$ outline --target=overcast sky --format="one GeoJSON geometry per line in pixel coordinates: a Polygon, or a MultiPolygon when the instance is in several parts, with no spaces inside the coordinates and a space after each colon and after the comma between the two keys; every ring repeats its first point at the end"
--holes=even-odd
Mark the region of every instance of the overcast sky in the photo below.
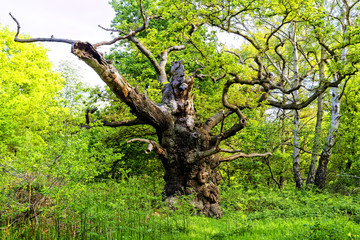
{"type": "MultiPolygon", "coordinates": [[[[112,19],[114,18],[114,12],[112,8],[108,3],[108,0],[0,0],[0,24],[7,27],[11,30],[16,31],[16,25],[9,15],[9,11],[18,20],[21,26],[21,32],[34,37],[50,37],[52,34],[55,37],[86,41],[93,43],[111,39],[110,34],[98,27],[99,24],[105,27],[109,27],[112,19]]],[[[101,80],[92,69],[87,66],[70,53],[70,45],[61,43],[42,43],[50,50],[49,55],[50,59],[56,65],[62,60],[69,60],[79,65],[83,71],[83,75],[86,82],[93,84],[102,84],[101,80]]],[[[100,48],[100,51],[106,52],[109,48],[100,48]]]]}

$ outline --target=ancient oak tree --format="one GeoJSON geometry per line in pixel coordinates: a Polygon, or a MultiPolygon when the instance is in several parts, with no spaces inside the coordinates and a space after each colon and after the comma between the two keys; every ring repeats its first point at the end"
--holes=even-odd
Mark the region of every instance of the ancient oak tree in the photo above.
{"type": "MultiPolygon", "coordinates": [[[[297,80],[294,82],[291,75],[294,71],[288,66],[288,62],[295,62],[284,57],[281,48],[290,41],[282,37],[283,31],[300,16],[291,9],[284,11],[273,10],[275,15],[262,14],[260,5],[255,1],[244,2],[237,4],[221,2],[217,4],[195,1],[191,3],[185,1],[164,1],[147,2],[144,7],[141,0],[137,3],[124,1],[117,3],[133,7],[129,18],[133,21],[126,30],[117,24],[111,29],[102,28],[119,35],[111,40],[93,44],[81,41],[55,38],[36,38],[24,39],[19,36],[20,26],[17,20],[13,18],[18,27],[15,42],[60,42],[70,44],[72,53],[92,68],[119,99],[129,107],[135,119],[103,124],[107,126],[116,127],[146,124],[152,126],[156,131],[158,141],[140,138],[132,139],[128,142],[139,141],[148,144],[146,152],[155,151],[162,162],[165,172],[165,183],[164,194],[171,203],[178,195],[194,194],[195,198],[193,204],[201,212],[209,216],[219,217],[223,215],[220,206],[220,196],[218,187],[221,182],[221,177],[218,171],[219,164],[245,157],[269,157],[272,152],[260,153],[245,153],[239,150],[224,149],[222,142],[230,138],[246,127],[247,123],[243,110],[266,105],[283,109],[300,109],[306,107],[329,87],[336,87],[341,81],[355,72],[354,67],[333,81],[326,81],[315,84],[312,88],[306,84],[306,80],[317,71],[321,61],[316,61],[302,52],[305,66],[299,65],[305,71],[299,71],[297,80]],[[112,45],[120,42],[129,44],[146,57],[155,71],[159,82],[163,84],[161,102],[156,102],[150,99],[135,86],[131,86],[125,78],[97,48],[104,45],[112,45]],[[221,102],[223,106],[215,115],[209,117],[204,121],[200,121],[194,103],[192,91],[195,79],[211,78],[213,82],[223,81],[221,102]],[[199,37],[196,33],[209,27],[216,28],[242,37],[249,43],[245,55],[238,51],[214,49],[215,54],[220,60],[211,62],[206,52],[206,41],[197,43],[199,37]],[[190,47],[199,54],[200,58],[193,63],[198,66],[192,73],[186,73],[183,60],[169,62],[170,55],[184,51],[190,47]],[[240,104],[232,102],[229,94],[235,85],[248,86],[253,98],[240,104]],[[261,42],[257,37],[259,33],[253,34],[247,26],[256,27],[251,25],[258,21],[249,21],[249,15],[255,18],[254,13],[258,14],[258,20],[270,21],[272,17],[277,16],[273,27],[262,29],[261,42]],[[144,44],[147,34],[156,30],[157,35],[168,36],[161,41],[144,44]],[[224,122],[229,116],[236,116],[237,120],[227,129],[224,122]],[[157,44],[162,50],[154,55],[152,44],[157,44]],[[300,99],[297,95],[298,90],[307,97],[300,99]],[[170,35],[176,35],[176,40],[172,39],[170,35]],[[153,8],[146,13],[146,7],[153,8]],[[226,157],[222,156],[223,152],[227,153],[226,157]]],[[[334,50],[329,48],[327,57],[331,60],[337,61],[334,50]]],[[[125,10],[117,14],[126,14],[125,10]]],[[[319,42],[326,47],[325,43],[319,42]]]]}

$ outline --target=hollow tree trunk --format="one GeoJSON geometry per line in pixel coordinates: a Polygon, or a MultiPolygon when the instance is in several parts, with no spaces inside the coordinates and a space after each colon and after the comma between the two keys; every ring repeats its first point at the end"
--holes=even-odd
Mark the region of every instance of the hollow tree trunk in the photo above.
{"type": "Polygon", "coordinates": [[[219,160],[219,155],[215,154],[206,157],[202,157],[198,154],[214,147],[209,133],[202,128],[201,124],[196,122],[196,113],[193,104],[193,100],[190,93],[193,82],[192,78],[185,79],[185,74],[184,67],[181,62],[172,63],[170,83],[164,86],[162,103],[168,107],[171,111],[172,124],[166,129],[160,129],[157,131],[161,147],[165,149],[167,154],[160,157],[161,158],[165,171],[164,179],[166,183],[164,190],[166,196],[170,203],[178,196],[185,194],[194,194],[195,198],[193,203],[199,211],[209,216],[219,217],[223,215],[219,205],[220,199],[218,186],[221,182],[221,177],[218,172],[219,160]]]}

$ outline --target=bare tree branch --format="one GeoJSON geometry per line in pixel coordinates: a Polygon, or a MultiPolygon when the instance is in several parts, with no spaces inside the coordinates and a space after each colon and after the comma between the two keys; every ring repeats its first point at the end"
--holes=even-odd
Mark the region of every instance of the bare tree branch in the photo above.
{"type": "Polygon", "coordinates": [[[232,51],[226,50],[224,51],[226,52],[234,55],[239,59],[240,63],[244,65],[245,63],[245,62],[240,55],[240,54],[237,53],[232,51]]]}
{"type": "Polygon", "coordinates": [[[132,126],[145,124],[145,123],[138,119],[132,119],[134,120],[122,121],[115,121],[111,122],[103,121],[96,122],[98,121],[91,122],[95,125],[93,126],[88,125],[82,126],[82,128],[89,129],[98,126],[95,124],[99,123],[101,125],[99,126],[113,127],[113,128],[125,126],[132,126]]]}
{"type": "Polygon", "coordinates": [[[173,51],[179,51],[185,49],[185,45],[173,46],[168,48],[160,54],[160,62],[158,62],[152,52],[142,44],[140,40],[136,37],[137,33],[145,30],[149,25],[150,20],[157,17],[146,17],[143,10],[142,1],[140,1],[140,8],[141,14],[143,21],[143,25],[140,27],[132,31],[132,30],[127,34],[120,30],[114,29],[110,29],[104,28],[100,26],[99,27],[107,31],[115,32],[119,32],[125,35],[120,36],[110,41],[106,41],[94,44],[95,49],[96,48],[103,45],[110,45],[115,43],[121,40],[127,40],[133,42],[135,45],[141,52],[145,57],[147,57],[153,67],[158,75],[158,81],[161,83],[167,82],[167,75],[165,69],[168,59],[168,54],[173,51]]]}
{"type": "Polygon", "coordinates": [[[269,157],[270,156],[268,156],[264,158],[265,164],[268,166],[272,180],[275,182],[279,189],[281,189],[281,185],[275,178],[270,164],[269,157]]]}
{"type": "Polygon", "coordinates": [[[211,117],[207,119],[203,125],[204,130],[209,132],[209,131],[219,123],[225,119],[227,117],[233,113],[234,113],[233,111],[229,111],[225,112],[224,110],[220,110],[220,111],[211,117]]]}
{"type": "Polygon", "coordinates": [[[52,35],[50,38],[39,38],[21,39],[19,38],[20,30],[21,28],[19,23],[15,17],[10,13],[9,14],[16,23],[17,25],[17,31],[13,41],[25,43],[36,42],[60,42],[69,44],[73,44],[78,41],[75,40],[65,39],[58,38],[54,38],[52,35]]]}
{"type": "Polygon", "coordinates": [[[101,124],[101,126],[113,127],[132,126],[144,124],[147,124],[137,118],[132,120],[122,121],[114,121],[110,122],[106,121],[95,121],[97,120],[91,121],[90,116],[90,114],[95,113],[93,112],[97,111],[97,108],[96,107],[91,109],[86,109],[85,117],[87,125],[80,127],[82,128],[89,129],[95,127],[97,127],[97,123],[100,124],[101,124]],[[90,126],[90,123],[94,124],[92,125],[94,126],[90,126]]]}
{"type": "Polygon", "coordinates": [[[223,89],[222,100],[224,106],[234,112],[238,115],[240,124],[244,125],[245,126],[247,121],[246,120],[245,116],[242,114],[241,109],[246,108],[244,107],[240,107],[232,104],[228,102],[228,92],[231,85],[235,83],[234,81],[228,81],[225,85],[223,89]]]}
{"type": "Polygon", "coordinates": [[[309,151],[299,146],[295,146],[294,144],[290,143],[284,143],[284,145],[292,146],[297,148],[301,151],[306,153],[318,156],[322,155],[321,154],[314,152],[309,151]]]}
{"type": "Polygon", "coordinates": [[[118,121],[108,122],[104,121],[102,122],[103,126],[112,127],[116,127],[129,126],[133,126],[138,125],[145,124],[145,123],[138,119],[132,119],[134,120],[124,121],[118,121]]]}
{"type": "MultiPolygon", "coordinates": [[[[118,41],[130,38],[130,37],[134,37],[137,33],[144,31],[149,25],[150,19],[154,18],[156,17],[146,17],[144,13],[142,2],[142,0],[140,0],[140,11],[143,21],[143,25],[139,27],[134,30],[129,30],[131,31],[127,34],[123,36],[120,36],[109,41],[105,41],[94,44],[92,45],[96,48],[105,45],[111,45],[117,42],[118,41]]],[[[100,26],[98,26],[105,30],[115,32],[119,32],[123,33],[122,31],[116,30],[107,29],[100,26]]]]}
{"type": "MultiPolygon", "coordinates": [[[[326,91],[329,87],[336,87],[345,79],[343,78],[347,78],[351,76],[351,72],[347,77],[345,76],[339,77],[336,81],[332,82],[327,82],[323,84],[325,85],[320,86],[313,94],[309,96],[306,100],[299,103],[294,102],[290,103],[284,103],[269,99],[268,101],[268,105],[284,109],[293,109],[298,110],[306,107],[321,94],[326,91]]],[[[355,74],[357,70],[353,73],[355,74]]]]}
{"type": "Polygon", "coordinates": [[[157,154],[162,156],[166,158],[167,156],[167,151],[163,148],[155,141],[147,139],[139,138],[135,138],[130,140],[126,143],[129,143],[137,141],[143,142],[148,144],[148,146],[146,150],[145,151],[146,154],[148,154],[152,151],[155,151],[157,154]]]}
{"type": "Polygon", "coordinates": [[[272,154],[271,152],[263,153],[257,153],[247,154],[240,152],[238,153],[237,153],[228,157],[226,157],[220,158],[219,162],[229,162],[235,160],[239,158],[245,158],[262,157],[271,156],[272,154]]]}
{"type": "Polygon", "coordinates": [[[168,60],[168,56],[170,52],[175,51],[180,51],[186,48],[185,45],[181,45],[177,46],[172,46],[168,48],[160,54],[160,62],[158,65],[158,69],[159,73],[158,79],[160,83],[165,83],[167,80],[167,76],[165,70],[166,65],[168,60]]]}
{"type": "MultiPolygon", "coordinates": [[[[151,125],[156,129],[161,129],[166,128],[169,122],[170,113],[154,102],[139,92],[136,88],[132,87],[116,69],[111,62],[105,59],[102,53],[98,52],[94,46],[87,42],[75,41],[65,41],[62,39],[55,39],[55,38],[50,41],[57,42],[64,42],[72,44],[71,52],[78,57],[96,71],[101,78],[109,87],[114,94],[131,108],[133,114],[137,116],[139,120],[151,125]]],[[[31,39],[20,39],[18,38],[20,26],[17,20],[13,18],[18,25],[18,31],[15,36],[15,41],[20,42],[30,42],[47,41],[48,39],[39,38],[31,39]]]]}
{"type": "Polygon", "coordinates": [[[212,137],[210,141],[211,144],[215,144],[216,142],[225,140],[233,136],[238,132],[244,128],[245,126],[244,124],[238,123],[236,124],[234,124],[231,128],[227,130],[223,133],[212,137]]]}

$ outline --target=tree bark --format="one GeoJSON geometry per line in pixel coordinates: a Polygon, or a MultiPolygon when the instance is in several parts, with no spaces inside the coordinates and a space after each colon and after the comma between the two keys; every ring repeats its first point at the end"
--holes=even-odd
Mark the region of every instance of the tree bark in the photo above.
{"type": "Polygon", "coordinates": [[[321,128],[323,115],[323,107],[324,101],[323,94],[321,94],[318,99],[318,104],[317,102],[318,107],[317,112],[317,119],[315,129],[315,133],[313,146],[312,151],[312,159],[309,168],[309,170],[307,178],[306,185],[309,186],[313,185],[315,180],[315,173],[318,159],[319,155],[318,154],[320,147],[321,128]]]}
{"type": "MultiPolygon", "coordinates": [[[[223,110],[203,123],[199,122],[193,103],[191,92],[193,84],[193,77],[186,78],[182,61],[172,63],[170,82],[163,87],[161,104],[156,103],[149,99],[126,81],[113,66],[111,61],[106,60],[102,53],[98,52],[92,43],[63,39],[44,38],[28,39],[22,39],[18,38],[20,26],[14,17],[18,25],[18,31],[15,37],[16,42],[30,42],[45,41],[64,42],[72,45],[72,53],[78,57],[96,71],[99,76],[119,99],[130,107],[132,113],[137,117],[136,120],[104,124],[112,127],[142,124],[152,125],[156,130],[158,138],[158,143],[154,141],[145,139],[134,139],[129,141],[140,141],[148,143],[147,152],[154,151],[159,155],[165,169],[165,182],[164,193],[170,204],[174,203],[174,199],[183,194],[194,194],[193,204],[200,212],[213,217],[221,217],[220,198],[218,186],[221,182],[221,177],[217,170],[221,161],[219,154],[219,142],[232,136],[246,125],[246,118],[241,118],[239,123],[217,136],[210,136],[211,129],[219,123],[224,121],[226,117],[235,112],[242,117],[240,110],[231,105],[227,114],[223,110]]],[[[162,54],[162,66],[165,66],[168,52],[184,48],[180,46],[166,49],[162,54]]],[[[237,158],[257,156],[240,153],[221,160],[232,161],[237,158]]],[[[272,154],[267,153],[258,156],[267,156],[272,154]]],[[[88,115],[87,122],[91,122],[88,115]]]]}
{"type": "Polygon", "coordinates": [[[193,203],[198,210],[208,216],[221,217],[220,198],[218,186],[221,182],[221,177],[218,171],[220,157],[215,149],[216,140],[213,144],[210,134],[211,127],[208,126],[209,122],[202,124],[196,121],[197,115],[193,105],[191,91],[193,84],[193,77],[186,78],[184,66],[181,61],[172,63],[170,83],[166,84],[163,89],[161,106],[150,100],[127,83],[112,65],[88,43],[76,42],[73,46],[73,53],[92,67],[117,96],[131,108],[132,112],[142,123],[151,125],[156,129],[159,143],[144,139],[133,139],[148,143],[148,152],[153,150],[159,155],[165,170],[164,178],[165,182],[164,193],[169,203],[173,204],[176,198],[182,195],[194,194],[195,197],[193,203]],[[202,127],[206,126],[207,130],[202,127]]]}
{"type": "MultiPolygon", "coordinates": [[[[165,180],[164,194],[171,205],[178,196],[185,194],[194,194],[194,206],[201,212],[208,216],[221,217],[220,198],[218,186],[221,182],[221,177],[218,171],[220,157],[217,153],[216,147],[217,141],[211,141],[210,129],[222,120],[216,120],[210,127],[208,122],[203,124],[196,121],[197,115],[193,103],[191,92],[193,81],[192,77],[186,78],[184,66],[181,61],[172,63],[170,83],[166,84],[163,89],[161,105],[155,103],[147,98],[136,89],[129,85],[126,81],[117,71],[90,43],[78,42],[73,44],[72,52],[94,69],[115,94],[119,98],[131,108],[132,112],[142,123],[151,125],[156,129],[159,143],[144,139],[133,139],[148,143],[148,151],[154,150],[159,156],[165,169],[164,181],[165,180]]],[[[223,114],[223,119],[230,114],[223,114]]]]}
{"type": "MultiPolygon", "coordinates": [[[[298,91],[301,87],[298,68],[298,50],[294,23],[294,37],[293,41],[294,57],[294,85],[285,87],[274,83],[270,73],[261,59],[264,54],[268,56],[267,51],[274,47],[268,45],[272,37],[288,23],[287,15],[279,26],[268,35],[265,47],[250,35],[244,34],[232,24],[231,20],[240,21],[236,18],[237,14],[229,16],[228,24],[217,25],[214,20],[204,22],[199,18],[200,22],[198,26],[206,23],[243,37],[258,51],[257,55],[254,59],[258,68],[249,65],[257,74],[249,80],[247,76],[243,79],[235,73],[227,72],[222,76],[230,75],[223,89],[222,102],[228,112],[221,112],[210,118],[204,123],[199,122],[193,103],[191,92],[193,81],[192,77],[186,79],[183,62],[173,62],[171,69],[171,81],[163,87],[161,104],[155,103],[139,92],[137,88],[133,87],[119,74],[110,61],[106,60],[95,48],[104,45],[110,45],[122,40],[127,40],[133,43],[142,54],[148,59],[158,75],[159,82],[164,83],[168,81],[165,69],[169,52],[184,49],[183,45],[169,47],[161,52],[159,62],[155,55],[135,36],[146,29],[152,16],[146,16],[140,0],[140,11],[143,21],[142,25],[126,34],[116,29],[109,30],[123,34],[110,41],[101,42],[93,45],[89,43],[66,39],[48,38],[19,39],[20,26],[17,20],[13,18],[17,24],[18,29],[14,39],[18,42],[62,42],[72,45],[72,53],[93,68],[114,94],[131,109],[131,113],[136,116],[135,120],[110,124],[116,126],[134,125],[139,123],[153,126],[157,130],[158,142],[145,139],[132,139],[136,141],[141,141],[148,144],[147,152],[154,151],[159,155],[165,169],[165,183],[164,194],[171,204],[180,195],[193,193],[195,197],[193,204],[203,213],[209,216],[219,217],[223,214],[219,205],[220,201],[218,185],[222,181],[217,169],[221,162],[230,161],[242,157],[264,157],[272,154],[250,154],[238,153],[221,159],[218,153],[222,151],[219,147],[220,142],[234,135],[246,126],[247,121],[241,110],[252,107],[247,105],[239,106],[228,102],[228,92],[231,84],[258,85],[263,93],[258,101],[259,105],[265,101],[267,105],[285,109],[299,110],[307,106],[328,88],[338,86],[345,77],[340,77],[333,82],[326,82],[322,84],[308,97],[301,102],[298,98],[298,91]],[[278,90],[287,95],[293,94],[295,100],[280,102],[270,96],[270,90],[278,90]],[[240,121],[227,130],[223,131],[223,123],[226,117],[235,112],[240,121]],[[211,135],[212,128],[221,122],[222,125],[219,135],[211,135]]],[[[301,188],[303,184],[300,173],[299,144],[299,112],[296,111],[294,122],[294,142],[293,169],[297,187],[301,188]]],[[[287,79],[284,74],[290,68],[281,54],[277,52],[283,61],[282,76],[282,80],[287,79]]],[[[312,74],[315,69],[313,65],[301,79],[312,74]]],[[[327,51],[337,60],[334,50],[327,47],[327,51]]],[[[191,43],[191,39],[185,36],[184,43],[191,43]]],[[[357,69],[355,70],[345,76],[356,74],[357,69]]],[[[220,20],[220,22],[228,21],[225,13],[225,19],[220,20]]],[[[194,24],[185,23],[184,28],[194,24]]],[[[189,34],[196,30],[194,25],[189,34]]],[[[324,43],[319,43],[326,47],[324,43]]]]}

